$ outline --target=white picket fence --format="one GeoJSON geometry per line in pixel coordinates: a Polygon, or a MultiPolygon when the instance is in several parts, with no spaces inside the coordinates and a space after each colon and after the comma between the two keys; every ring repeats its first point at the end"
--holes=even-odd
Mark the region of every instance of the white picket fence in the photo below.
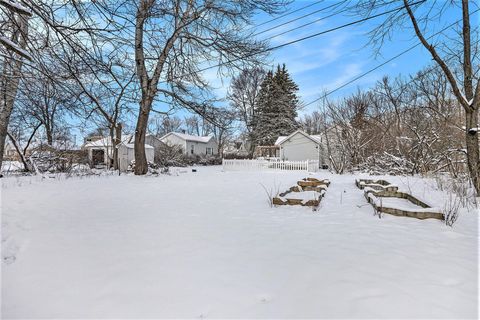
{"type": "Polygon", "coordinates": [[[252,171],[275,170],[296,170],[312,172],[317,172],[319,168],[319,160],[293,161],[278,161],[256,160],[243,159],[239,160],[235,159],[223,159],[222,161],[223,171],[252,171]]]}

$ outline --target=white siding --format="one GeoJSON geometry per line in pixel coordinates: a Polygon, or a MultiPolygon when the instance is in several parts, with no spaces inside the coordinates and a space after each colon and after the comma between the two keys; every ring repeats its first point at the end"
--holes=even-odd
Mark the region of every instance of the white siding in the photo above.
{"type": "Polygon", "coordinates": [[[214,155],[218,154],[218,147],[216,142],[214,138],[213,138],[207,143],[187,140],[186,142],[187,148],[187,154],[192,154],[191,152],[192,144],[194,147],[194,154],[197,155],[206,155],[207,153],[207,148],[212,148],[213,152],[213,156],[214,155]]]}
{"type": "MultiPolygon", "coordinates": [[[[131,162],[135,159],[134,150],[135,149],[124,144],[122,144],[118,147],[118,151],[119,163],[120,171],[126,171],[131,162]]],[[[148,162],[153,162],[154,160],[154,149],[152,148],[145,148],[146,157],[148,162]]]]}
{"type": "Polygon", "coordinates": [[[168,145],[180,145],[186,154],[191,155],[192,145],[193,145],[194,150],[193,154],[198,155],[207,155],[207,148],[212,148],[213,154],[214,155],[218,154],[218,146],[215,138],[211,138],[209,142],[205,143],[205,142],[186,140],[174,134],[169,134],[161,139],[161,141],[168,145]]]}
{"type": "Polygon", "coordinates": [[[319,148],[318,144],[313,141],[302,134],[301,133],[297,133],[281,144],[280,154],[280,158],[283,160],[295,161],[308,160],[319,160],[319,148]]]}
{"type": "Polygon", "coordinates": [[[162,138],[161,141],[170,146],[177,145],[181,146],[185,153],[186,151],[186,141],[178,136],[173,134],[170,134],[165,137],[162,138]]]}

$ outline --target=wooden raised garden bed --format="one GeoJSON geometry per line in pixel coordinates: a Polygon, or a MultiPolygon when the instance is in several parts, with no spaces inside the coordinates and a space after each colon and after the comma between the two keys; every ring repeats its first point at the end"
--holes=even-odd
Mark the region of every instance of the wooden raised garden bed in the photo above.
{"type": "Polygon", "coordinates": [[[330,183],[328,180],[320,180],[313,178],[305,178],[305,179],[298,181],[296,186],[291,187],[286,191],[280,194],[272,199],[272,203],[275,205],[298,205],[303,206],[318,207],[326,191],[326,190],[330,183]]]}
{"type": "Polygon", "coordinates": [[[385,190],[379,191],[369,188],[365,190],[364,196],[367,200],[374,208],[377,212],[381,212],[397,216],[413,217],[419,219],[427,219],[431,218],[435,219],[444,220],[444,215],[438,208],[434,208],[411,195],[407,193],[396,191],[389,191],[385,190]]]}
{"type": "Polygon", "coordinates": [[[327,179],[320,180],[315,178],[305,178],[297,182],[298,186],[303,187],[301,188],[310,187],[321,187],[323,186],[325,190],[330,184],[330,181],[327,179]]]}
{"type": "Polygon", "coordinates": [[[355,183],[356,183],[356,185],[359,189],[370,188],[375,190],[386,191],[396,191],[398,190],[398,186],[392,184],[385,180],[379,180],[361,179],[357,179],[355,183]]]}

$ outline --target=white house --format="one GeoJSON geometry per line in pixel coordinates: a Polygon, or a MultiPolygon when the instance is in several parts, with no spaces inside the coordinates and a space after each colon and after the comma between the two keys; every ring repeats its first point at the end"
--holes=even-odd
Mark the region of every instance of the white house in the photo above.
{"type": "Polygon", "coordinates": [[[184,152],[189,155],[218,155],[218,145],[215,138],[212,136],[199,136],[189,135],[184,133],[170,132],[159,139],[164,143],[168,145],[177,145],[181,146],[184,152]]]}
{"type": "Polygon", "coordinates": [[[318,160],[321,165],[326,163],[327,156],[324,150],[322,135],[310,135],[300,130],[298,130],[287,136],[282,136],[278,137],[275,143],[275,146],[279,147],[279,156],[281,160],[297,161],[310,160],[318,160]]]}

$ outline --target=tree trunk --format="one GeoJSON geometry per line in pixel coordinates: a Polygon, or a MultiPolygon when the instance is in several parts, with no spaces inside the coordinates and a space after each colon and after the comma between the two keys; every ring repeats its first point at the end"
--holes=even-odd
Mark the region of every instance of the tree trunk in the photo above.
{"type": "Polygon", "coordinates": [[[478,118],[479,108],[467,109],[465,114],[466,116],[466,138],[467,160],[468,167],[473,185],[476,191],[477,196],[480,195],[480,166],[479,151],[478,126],[478,118]],[[470,130],[471,128],[475,128],[474,130],[470,130]]]}
{"type": "MultiPolygon", "coordinates": [[[[4,63],[4,68],[2,72],[0,87],[1,92],[0,97],[0,171],[2,166],[5,144],[10,117],[12,112],[20,80],[21,70],[23,63],[22,58],[15,59],[8,59],[7,57],[4,63]]],[[[16,40],[22,49],[26,49],[26,37],[28,33],[28,21],[26,17],[20,16],[17,20],[18,28],[15,41],[16,40]]]]}
{"type": "Polygon", "coordinates": [[[115,170],[119,170],[119,169],[118,148],[116,147],[121,143],[122,135],[122,124],[120,123],[118,123],[115,128],[115,139],[114,139],[112,144],[113,146],[113,154],[114,168],[115,170]]]}
{"type": "MultiPolygon", "coordinates": [[[[112,148],[111,155],[112,153],[112,158],[111,160],[109,159],[108,164],[107,163],[109,169],[113,167],[115,159],[116,140],[115,135],[115,128],[113,125],[109,125],[109,134],[111,142],[112,148]],[[113,162],[111,161],[112,160],[113,160],[113,162]]],[[[108,142],[107,144],[107,157],[109,157],[110,156],[108,150],[108,142]]]]}
{"type": "Polygon", "coordinates": [[[51,128],[47,125],[46,124],[45,129],[47,140],[47,142],[49,146],[53,146],[53,136],[51,128]]]}
{"type": "Polygon", "coordinates": [[[24,171],[29,172],[33,172],[34,170],[33,166],[32,166],[30,161],[26,158],[26,156],[22,151],[17,141],[12,135],[7,132],[7,134],[11,141],[19,156],[21,161],[24,166],[24,171]]]}
{"type": "Polygon", "coordinates": [[[148,165],[146,157],[145,148],[145,139],[148,122],[149,115],[149,111],[151,106],[151,99],[145,100],[142,99],[136,127],[135,136],[134,146],[135,160],[135,164],[134,171],[135,175],[145,175],[148,171],[148,165]]]}

